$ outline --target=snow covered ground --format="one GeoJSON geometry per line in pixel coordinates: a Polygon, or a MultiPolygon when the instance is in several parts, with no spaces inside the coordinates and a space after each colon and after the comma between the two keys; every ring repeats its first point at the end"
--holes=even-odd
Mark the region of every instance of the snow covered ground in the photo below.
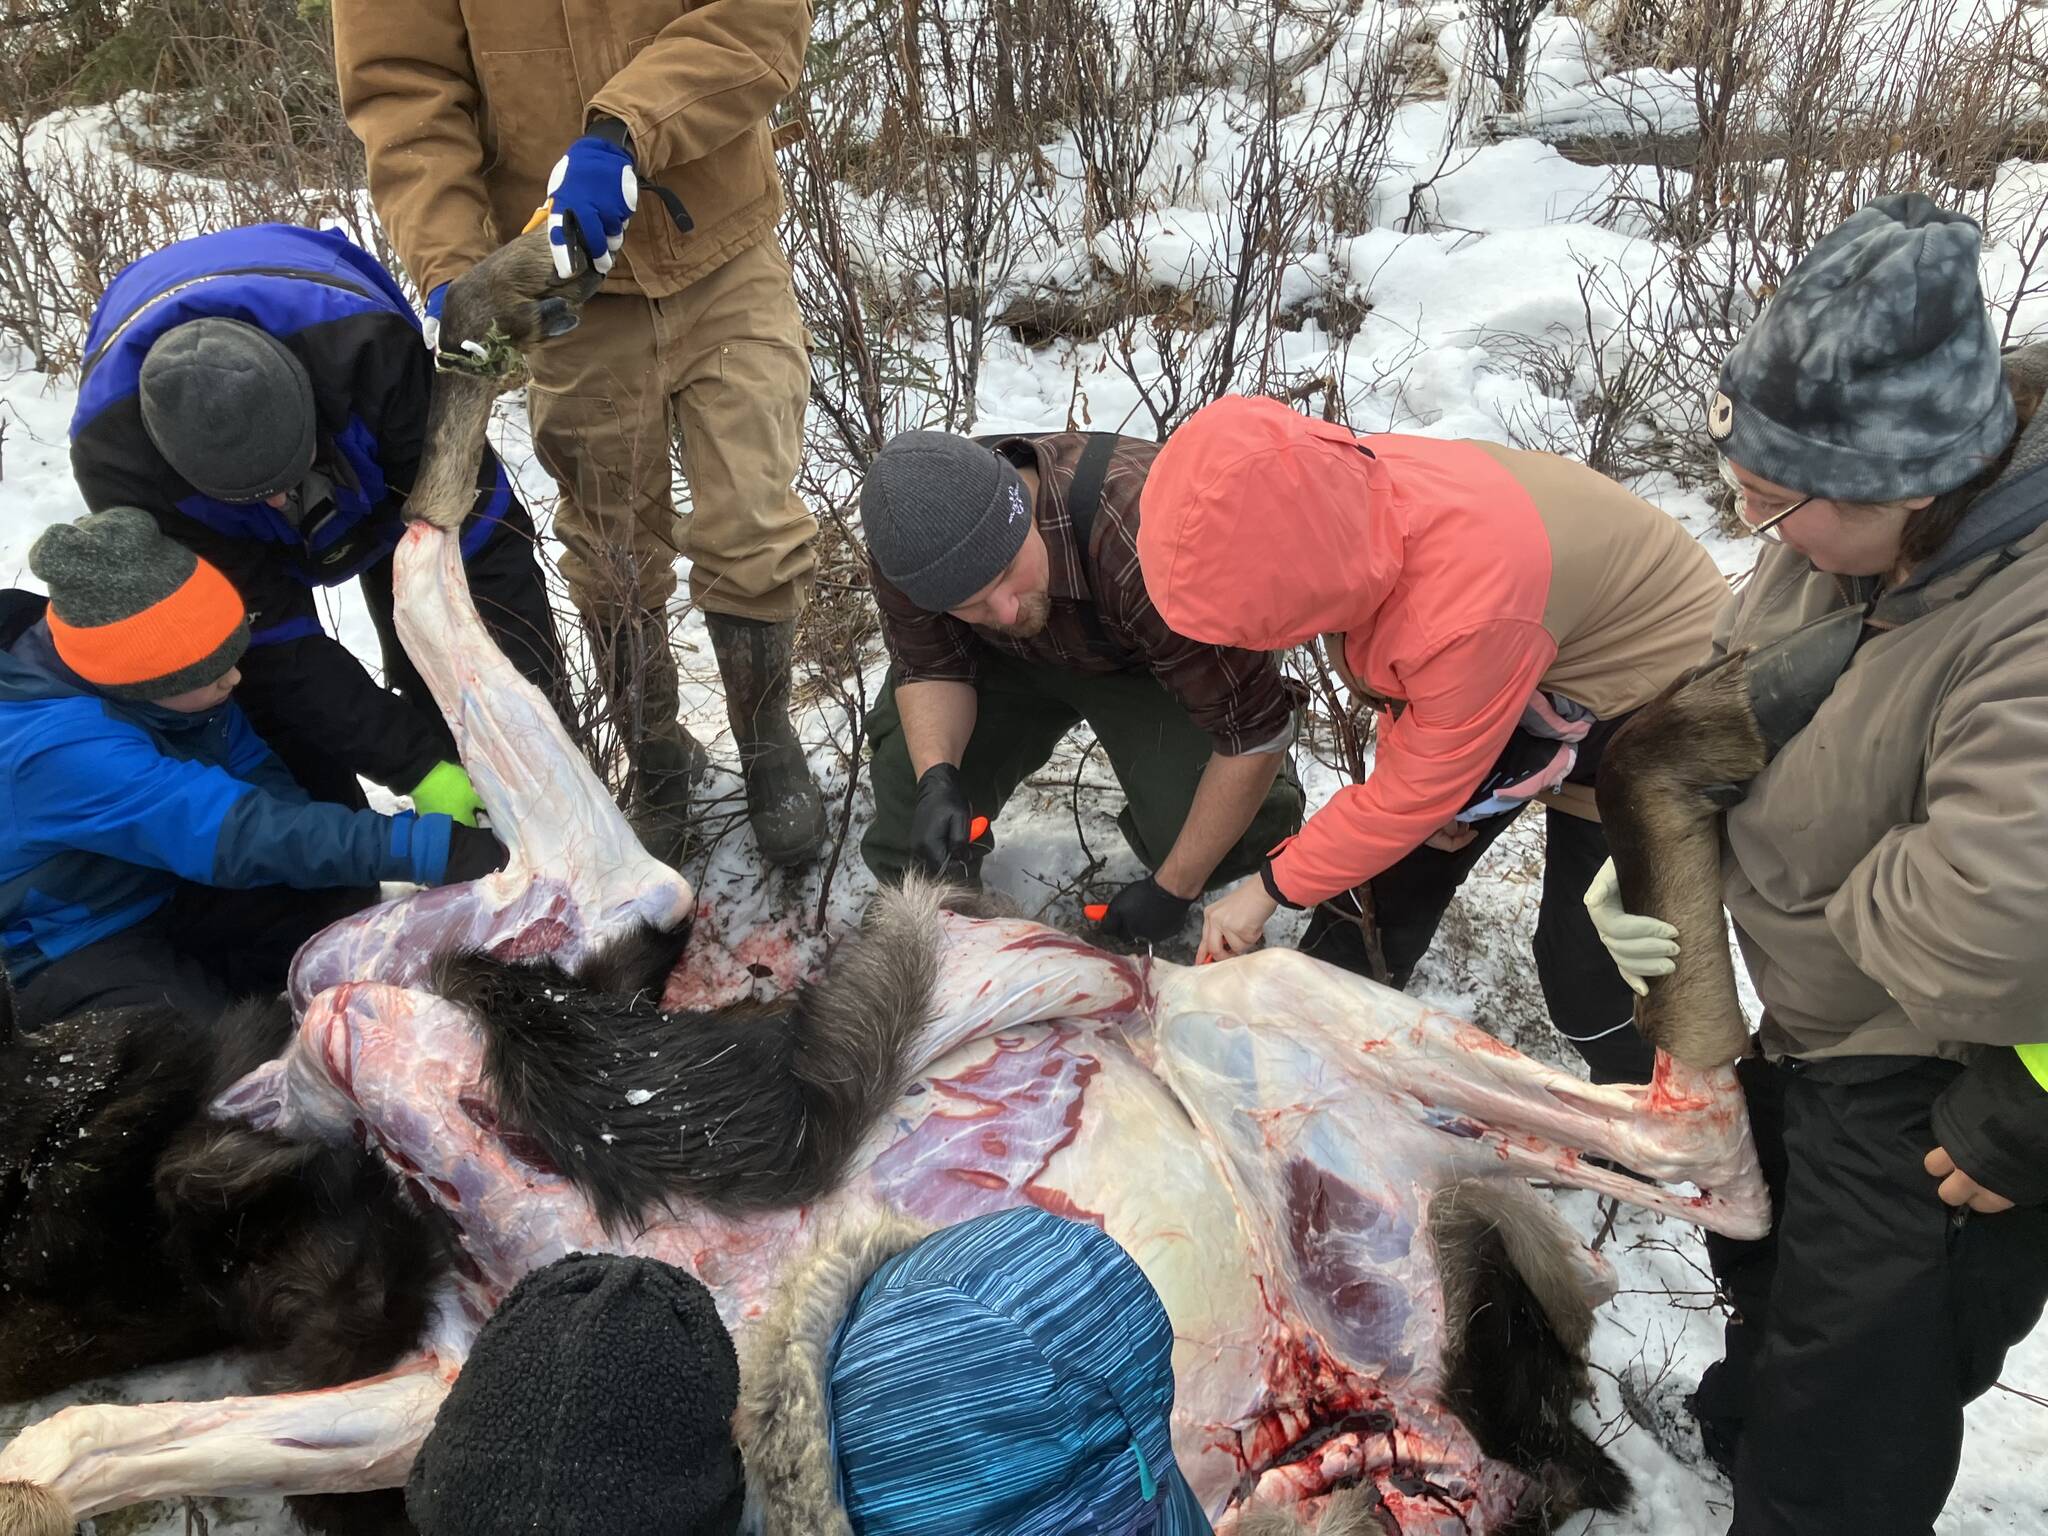
{"type": "MultiPolygon", "coordinates": [[[[1348,417],[1360,429],[1502,438],[1513,424],[1571,415],[1572,402],[1547,395],[1515,362],[1511,342],[1583,324],[1579,274],[1589,264],[1621,292],[1653,271],[1656,247],[1628,227],[1594,222],[1612,185],[1612,173],[1570,164],[1532,137],[1463,147],[1446,157],[1462,113],[1440,98],[1398,110],[1368,231],[1298,255],[1298,284],[1345,282],[1373,304],[1358,335],[1340,343],[1312,321],[1281,339],[1288,369],[1336,372],[1348,417]],[[1401,234],[1395,218],[1414,184],[1428,179],[1429,229],[1401,234]]],[[[1703,1254],[1690,1228],[1624,1211],[1604,1239],[1625,1287],[1595,1333],[1596,1417],[1638,1485],[1639,1501],[1625,1516],[1580,1519],[1573,1533],[1708,1536],[1726,1526],[1727,1485],[1661,1442],[1685,1444],[1684,1428],[1658,1436],[1624,1408],[1621,1391],[1682,1427],[1676,1404],[1719,1347],[1703,1254]]],[[[1528,950],[1540,881],[1541,828],[1532,824],[1503,837],[1462,894],[1414,988],[1537,1055],[1561,1060],[1540,1003],[1528,950]]],[[[1054,921],[1076,918],[1070,884],[1082,871],[1076,816],[1107,888],[1140,872],[1113,829],[1117,793],[1099,756],[1085,763],[1085,791],[1067,788],[1084,742],[1078,740],[1002,814],[988,880],[1054,921]]],[[[2040,1330],[2010,1358],[2001,1388],[1975,1405],[1958,1488],[1937,1529],[1945,1536],[2048,1532],[2048,1486],[2033,1458],[2048,1452],[2048,1330],[2040,1330]]],[[[0,578],[30,586],[26,552],[40,529],[84,511],[69,478],[65,434],[75,383],[34,373],[0,342],[0,578]]],[[[1138,260],[1161,282],[1189,283],[1210,270],[1230,227],[1219,165],[1234,141],[1217,125],[1184,124],[1161,145],[1151,204],[1095,253],[1138,260]]],[[[1061,430],[1081,397],[1091,426],[1144,430],[1138,388],[1093,345],[1062,343],[1035,351],[999,335],[980,374],[975,430],[1061,430]]],[[[752,923],[808,924],[819,903],[819,873],[763,875],[738,831],[691,873],[729,932],[752,923]]],[[[1651,74],[1615,83],[1582,25],[1553,18],[1541,23],[1534,110],[1560,121],[1621,91],[1668,105],[1680,97],[1672,78],[1651,74]]],[[[699,620],[683,621],[691,724],[720,757],[719,792],[737,793],[732,754],[699,620]]],[[[138,1376],[65,1397],[208,1397],[233,1389],[234,1366],[213,1362],[138,1376]]],[[[1731,577],[1746,569],[1751,551],[1718,532],[1705,499],[1681,486],[1641,487],[1700,538],[1731,577]]],[[[214,1536],[270,1536],[292,1528],[275,1500],[227,1500],[203,1508],[214,1536]]],[[[504,404],[496,437],[535,507],[549,506],[553,490],[532,456],[516,399],[504,404]]],[[[871,889],[853,848],[867,805],[859,790],[851,839],[827,904],[834,923],[851,919],[871,889]]],[[[846,781],[830,744],[843,722],[822,708],[804,720],[821,780],[835,806],[846,781]]],[[[167,1536],[188,1529],[185,1511],[159,1506],[101,1519],[99,1535],[167,1536]]],[[[330,617],[338,634],[374,664],[376,643],[353,589],[334,594],[330,617]]],[[[1460,64],[1457,8],[1434,1],[1411,12],[1435,20],[1443,70],[1456,83],[1460,64]]],[[[1041,283],[1084,270],[1080,251],[1041,249],[1014,277],[1041,283]]],[[[2000,200],[2041,199],[2048,168],[2013,163],[1999,173],[2000,200]]],[[[1985,253],[1987,291],[2015,282],[2019,253],[1996,245],[1985,253]]],[[[1590,1196],[1564,1195],[1563,1208],[1590,1240],[1605,1217],[1590,1196]]],[[[0,1436],[60,1404],[0,1405],[0,1436]]],[[[1327,769],[1304,764],[1313,804],[1335,785],[1327,769]]],[[[90,114],[65,130],[106,154],[90,114]]],[[[2048,326],[2046,311],[2023,314],[2014,334],[2048,326]]],[[[1051,144],[1048,162],[1068,170],[1072,145],[1051,144]]],[[[1340,70],[1356,50],[1341,47],[1317,69],[1340,70]]],[[[882,673],[879,656],[865,660],[870,696],[882,673]]]]}

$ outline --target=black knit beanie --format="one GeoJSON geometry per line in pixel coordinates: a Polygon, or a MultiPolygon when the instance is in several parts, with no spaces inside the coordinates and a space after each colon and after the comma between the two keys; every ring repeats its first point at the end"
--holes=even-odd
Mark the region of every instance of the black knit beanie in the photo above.
{"type": "Polygon", "coordinates": [[[226,317],[204,317],[172,327],[152,344],[140,368],[138,390],[145,431],[172,468],[202,494],[231,503],[251,503],[294,488],[305,478],[315,456],[317,416],[311,380],[298,358],[281,342],[257,326],[226,317]]]}
{"type": "Polygon", "coordinates": [[[651,1259],[575,1254],[524,1277],[485,1325],[416,1459],[406,1490],[407,1513],[424,1536],[735,1536],[744,1511],[744,1477],[732,1430],[740,1383],[734,1347],[703,1284],[682,1270],[651,1259]]]}

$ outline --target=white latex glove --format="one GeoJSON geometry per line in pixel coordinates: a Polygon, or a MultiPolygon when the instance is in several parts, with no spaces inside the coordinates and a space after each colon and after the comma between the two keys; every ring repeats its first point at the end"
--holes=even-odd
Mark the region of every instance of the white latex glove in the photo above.
{"type": "Polygon", "coordinates": [[[1672,974],[1679,949],[1677,929],[1655,918],[1629,914],[1622,906],[1614,861],[1607,859],[1582,898],[1599,936],[1625,981],[1639,995],[1647,995],[1646,977],[1672,974]]]}

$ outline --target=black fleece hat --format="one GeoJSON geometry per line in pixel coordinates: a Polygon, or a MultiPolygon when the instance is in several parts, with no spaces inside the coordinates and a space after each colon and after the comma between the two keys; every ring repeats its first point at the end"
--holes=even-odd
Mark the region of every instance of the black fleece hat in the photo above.
{"type": "Polygon", "coordinates": [[[138,390],[145,431],[174,470],[202,494],[231,503],[254,502],[298,486],[311,466],[316,450],[316,408],[310,377],[296,356],[281,342],[257,326],[226,317],[204,317],[172,327],[152,344],[140,370],[138,390]]]}
{"type": "Polygon", "coordinates": [[[574,1254],[526,1276],[485,1325],[416,1459],[406,1490],[407,1515],[425,1536],[735,1536],[744,1510],[744,1477],[731,1426],[740,1387],[735,1350],[705,1286],[680,1269],[646,1258],[574,1254]]]}

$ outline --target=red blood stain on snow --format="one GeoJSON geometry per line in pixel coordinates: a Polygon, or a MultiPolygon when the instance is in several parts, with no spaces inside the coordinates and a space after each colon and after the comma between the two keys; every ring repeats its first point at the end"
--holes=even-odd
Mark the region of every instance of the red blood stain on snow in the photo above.
{"type": "Polygon", "coordinates": [[[822,972],[826,946],[819,936],[799,933],[788,920],[758,925],[736,935],[729,931],[725,910],[708,900],[698,906],[688,944],[667,982],[662,1001],[664,1011],[709,1010],[735,1002],[785,995],[822,972]]]}

